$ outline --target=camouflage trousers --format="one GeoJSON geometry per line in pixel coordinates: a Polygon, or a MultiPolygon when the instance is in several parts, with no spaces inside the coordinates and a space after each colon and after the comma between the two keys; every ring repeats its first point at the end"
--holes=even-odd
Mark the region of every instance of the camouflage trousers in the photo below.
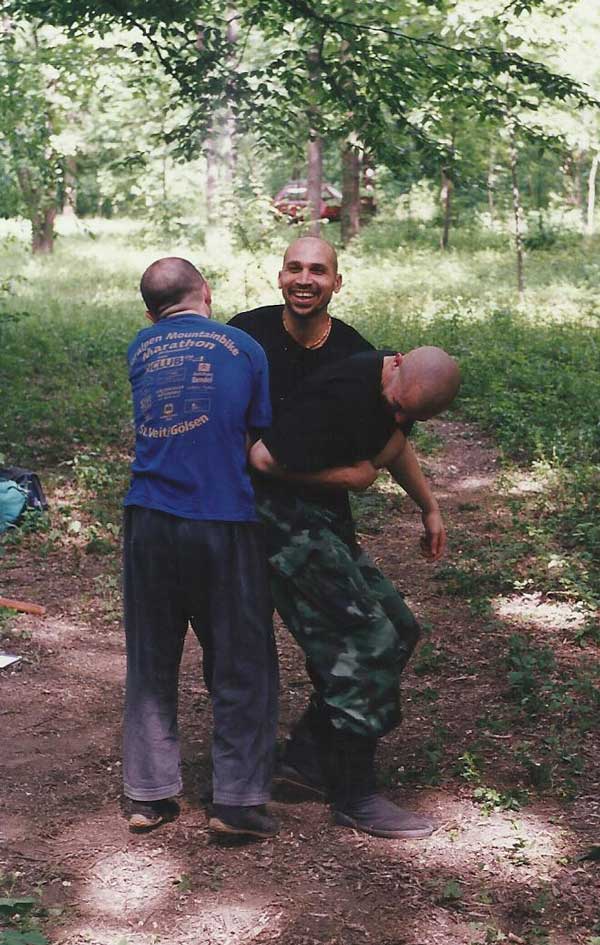
{"type": "Polygon", "coordinates": [[[306,655],[308,672],[335,729],[364,736],[379,737],[393,728],[401,719],[399,687],[399,677],[418,640],[420,628],[402,596],[349,536],[344,538],[343,524],[326,510],[293,497],[287,499],[259,496],[258,510],[265,526],[274,604],[282,619],[306,655]]]}

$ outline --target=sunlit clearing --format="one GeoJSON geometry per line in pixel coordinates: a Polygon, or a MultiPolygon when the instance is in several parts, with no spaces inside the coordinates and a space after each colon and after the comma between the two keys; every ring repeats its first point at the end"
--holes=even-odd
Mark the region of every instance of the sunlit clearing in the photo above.
{"type": "Polygon", "coordinates": [[[511,478],[511,484],[509,490],[509,494],[516,495],[531,493],[542,493],[548,485],[539,479],[541,478],[531,475],[523,474],[511,478]]]}
{"type": "Polygon", "coordinates": [[[196,942],[210,942],[210,945],[230,945],[234,943],[250,942],[262,933],[268,930],[269,938],[280,931],[281,913],[273,913],[267,908],[267,904],[254,901],[250,903],[216,903],[212,906],[194,898],[192,910],[194,914],[178,925],[178,934],[183,941],[196,942]]]}
{"type": "MultiPolygon", "coordinates": [[[[403,938],[397,941],[415,941],[421,943],[431,943],[431,945],[462,945],[466,942],[472,942],[476,945],[481,939],[476,937],[472,913],[464,917],[455,914],[449,919],[449,910],[442,905],[438,906],[429,906],[420,912],[417,920],[410,919],[402,921],[403,938]]],[[[440,893],[443,893],[443,883],[440,887],[440,893]]],[[[503,941],[499,938],[494,941],[503,941]]]]}
{"type": "Polygon", "coordinates": [[[172,894],[173,884],[183,870],[165,849],[150,850],[146,849],[122,851],[112,856],[101,858],[91,870],[90,876],[82,890],[82,904],[89,904],[94,913],[101,913],[109,917],[121,917],[127,915],[137,914],[141,917],[160,908],[164,900],[172,894]]]}
{"type": "Polygon", "coordinates": [[[474,491],[481,489],[488,488],[495,477],[495,472],[491,472],[489,475],[479,476],[469,476],[460,480],[460,488],[464,491],[474,491]]]}
{"type": "MultiPolygon", "coordinates": [[[[497,616],[510,622],[521,624],[527,623],[541,629],[566,630],[576,629],[584,624],[586,620],[586,613],[580,604],[566,601],[545,600],[539,592],[508,597],[498,597],[492,603],[492,607],[497,616]]],[[[560,562],[556,562],[556,567],[560,567],[560,562]]]]}
{"type": "MultiPolygon", "coordinates": [[[[455,876],[459,873],[477,874],[483,886],[497,881],[526,883],[531,879],[550,878],[561,869],[561,861],[569,852],[567,839],[562,829],[552,822],[554,812],[545,808],[543,816],[523,810],[516,812],[493,809],[489,812],[468,799],[454,799],[445,794],[439,793],[434,804],[430,794],[426,812],[420,804],[418,810],[440,823],[439,829],[428,839],[411,842],[368,838],[357,833],[346,832],[339,837],[351,847],[359,848],[378,860],[380,873],[410,864],[412,871],[418,870],[429,876],[440,874],[455,876]]],[[[409,798],[404,798],[400,803],[412,806],[409,798]]],[[[562,810],[557,806],[555,813],[558,818],[562,810]]]]}
{"type": "Polygon", "coordinates": [[[191,945],[206,943],[213,945],[231,945],[251,942],[266,931],[270,937],[280,935],[282,912],[274,910],[267,900],[238,901],[244,898],[243,894],[233,893],[236,903],[210,902],[210,893],[202,898],[185,897],[176,905],[172,875],[159,875],[158,868],[164,854],[163,850],[148,874],[146,862],[129,862],[124,872],[123,854],[110,861],[109,870],[115,868],[117,879],[113,886],[105,886],[105,895],[114,896],[114,905],[109,916],[104,898],[94,902],[106,912],[102,918],[96,917],[93,927],[83,921],[73,928],[60,940],[66,945],[78,945],[82,942],[89,942],[95,945],[115,945],[121,941],[130,945],[150,945],[158,940],[166,942],[174,940],[191,945]],[[121,895],[118,876],[127,877],[125,883],[146,897],[144,901],[121,895]],[[160,913],[170,903],[171,908],[167,931],[160,913]],[[129,872],[139,868],[143,871],[145,883],[138,877],[134,883],[129,872]],[[157,889],[165,899],[160,903],[156,893],[157,889]],[[149,898],[148,893],[154,893],[154,898],[149,898]]]}

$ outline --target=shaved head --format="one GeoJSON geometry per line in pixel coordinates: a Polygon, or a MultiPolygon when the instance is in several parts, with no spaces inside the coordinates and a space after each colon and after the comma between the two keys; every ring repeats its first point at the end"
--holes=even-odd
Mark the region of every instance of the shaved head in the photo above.
{"type": "Polygon", "coordinates": [[[433,346],[423,346],[410,351],[405,355],[388,356],[384,360],[384,368],[382,372],[382,394],[390,406],[398,422],[408,419],[417,420],[426,420],[437,415],[447,408],[454,399],[459,390],[461,381],[460,372],[457,362],[441,348],[433,346]]]}
{"type": "Polygon", "coordinates": [[[166,257],[156,261],[148,267],[142,276],[140,286],[140,291],[149,313],[159,319],[170,313],[187,300],[196,297],[206,289],[206,282],[197,268],[187,260],[177,257],[166,257]]]}
{"type": "Polygon", "coordinates": [[[454,399],[459,389],[461,380],[458,363],[442,349],[434,346],[424,346],[409,351],[402,361],[401,372],[403,389],[412,391],[414,407],[422,413],[428,413],[432,416],[443,411],[454,399]]]}
{"type": "Polygon", "coordinates": [[[283,259],[284,267],[288,260],[294,258],[294,254],[299,251],[307,250],[325,255],[332,266],[335,274],[338,270],[338,264],[337,253],[333,245],[326,240],[319,237],[311,236],[297,238],[288,246],[283,259]]]}

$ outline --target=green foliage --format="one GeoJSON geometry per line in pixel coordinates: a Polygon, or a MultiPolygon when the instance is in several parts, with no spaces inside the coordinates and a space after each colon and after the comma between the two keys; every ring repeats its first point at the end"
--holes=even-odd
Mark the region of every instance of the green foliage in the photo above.
{"type": "Polygon", "coordinates": [[[447,660],[447,656],[441,648],[430,641],[427,641],[420,646],[413,664],[413,670],[417,676],[421,676],[439,673],[443,668],[447,660]]]}
{"type": "Polygon", "coordinates": [[[595,483],[597,478],[594,467],[573,465],[570,470],[548,464],[536,464],[532,490],[515,495],[512,487],[513,477],[509,476],[500,484],[498,503],[512,513],[509,519],[503,517],[498,520],[492,536],[486,541],[476,540],[467,529],[455,529],[452,538],[458,553],[454,563],[443,565],[436,570],[436,579],[444,581],[449,592],[466,598],[474,613],[492,615],[492,602],[495,595],[515,593],[559,594],[582,615],[572,632],[574,641],[584,646],[598,638],[598,620],[596,614],[600,601],[600,569],[595,543],[596,515],[594,511],[594,491],[582,501],[576,482],[586,481],[590,470],[595,483]],[[587,542],[583,535],[591,536],[587,542]]]}
{"type": "MultiPolygon", "coordinates": [[[[222,2],[197,4],[138,4],[125,9],[107,1],[92,5],[86,0],[11,0],[6,6],[9,14],[105,32],[109,26],[137,30],[127,45],[145,73],[157,62],[176,84],[172,101],[187,100],[191,111],[169,134],[179,138],[188,153],[196,152],[199,139],[204,141],[216,114],[233,102],[239,130],[253,129],[261,142],[271,148],[285,142],[297,150],[299,137],[305,141],[309,122],[321,133],[341,140],[354,132],[384,164],[402,171],[417,151],[430,174],[434,163],[455,161],[457,152],[448,129],[457,115],[472,122],[498,122],[508,114],[544,141],[552,135],[529,120],[524,107],[535,112],[544,100],[589,103],[592,98],[566,74],[549,69],[537,41],[512,8],[498,0],[484,16],[471,10],[408,0],[393,0],[375,13],[370,7],[324,0],[317,7],[306,3],[264,3],[242,0],[236,5],[236,23],[245,43],[236,48],[229,34],[228,10],[222,2]]],[[[562,36],[551,37],[558,48],[562,36]]]]}
{"type": "Polygon", "coordinates": [[[58,30],[38,22],[19,19],[11,22],[9,28],[3,30],[0,39],[0,124],[3,134],[6,164],[19,188],[20,205],[31,225],[34,249],[51,250],[54,216],[60,204],[60,191],[64,188],[67,163],[81,146],[82,120],[74,117],[87,109],[95,79],[88,67],[94,44],[82,40],[76,41],[58,30]]]}
{"type": "MultiPolygon", "coordinates": [[[[0,945],[49,945],[49,941],[38,927],[39,918],[45,914],[37,898],[30,896],[12,895],[0,898],[0,921],[5,927],[0,930],[0,945]]],[[[1,885],[7,886],[6,876],[0,876],[1,885]]]]}
{"type": "Polygon", "coordinates": [[[466,781],[472,783],[479,783],[481,779],[481,761],[474,753],[466,751],[460,756],[455,766],[455,773],[466,781]]]}
{"type": "Polygon", "coordinates": [[[31,911],[38,901],[32,896],[16,897],[12,896],[10,897],[4,897],[0,898],[0,914],[9,915],[16,913],[22,913],[31,911]]]}
{"type": "Polygon", "coordinates": [[[425,456],[434,455],[443,449],[443,439],[425,423],[416,423],[411,434],[411,441],[416,448],[420,456],[425,456]]]}
{"type": "Polygon", "coordinates": [[[14,618],[17,614],[17,612],[10,608],[0,606],[0,636],[2,636],[7,630],[10,624],[14,618]]]}
{"type": "Polygon", "coordinates": [[[532,644],[525,638],[518,634],[512,634],[509,640],[509,651],[507,658],[509,690],[511,697],[530,713],[535,714],[544,706],[543,695],[548,686],[549,677],[555,668],[555,660],[554,655],[550,649],[546,647],[541,648],[532,644]]]}
{"type": "Polygon", "coordinates": [[[38,930],[33,929],[24,931],[16,930],[10,930],[0,931],[0,945],[50,945],[49,940],[38,930]]]}
{"type": "Polygon", "coordinates": [[[514,791],[502,792],[490,787],[485,786],[481,786],[474,789],[473,794],[473,798],[482,808],[485,812],[490,813],[494,810],[499,810],[518,811],[526,799],[526,795],[521,791],[514,791]]]}
{"type": "Polygon", "coordinates": [[[162,248],[167,254],[172,245],[183,242],[193,243],[198,247],[203,246],[205,241],[205,229],[197,222],[189,218],[189,204],[184,197],[169,197],[165,195],[154,202],[145,204],[144,223],[136,235],[136,242],[143,247],[162,248]]]}
{"type": "Polygon", "coordinates": [[[404,776],[406,780],[425,784],[436,785],[442,781],[442,766],[446,752],[446,744],[449,734],[448,729],[441,723],[435,721],[429,738],[420,743],[416,762],[413,766],[404,770],[404,776]]]}
{"type": "Polygon", "coordinates": [[[506,791],[502,791],[483,783],[483,766],[482,759],[473,751],[466,751],[458,758],[454,768],[454,773],[468,783],[474,786],[472,796],[474,800],[485,812],[489,813],[494,810],[518,810],[527,800],[526,792],[514,788],[506,791]]]}
{"type": "Polygon", "coordinates": [[[459,902],[463,897],[463,890],[459,880],[449,880],[443,887],[440,892],[438,899],[439,902],[443,904],[450,904],[459,902]]]}
{"type": "Polygon", "coordinates": [[[578,671],[559,672],[553,652],[549,648],[538,646],[518,633],[509,638],[509,650],[505,660],[507,669],[508,695],[526,718],[546,720],[547,732],[544,742],[545,749],[555,757],[555,763],[541,757],[531,757],[524,746],[517,758],[524,767],[530,781],[537,789],[553,781],[557,774],[555,765],[560,765],[571,777],[580,773],[580,761],[576,752],[577,741],[598,725],[598,708],[600,704],[600,693],[598,689],[598,676],[600,669],[596,663],[583,665],[578,671]]]}
{"type": "Polygon", "coordinates": [[[402,506],[403,492],[388,475],[384,474],[380,476],[369,490],[363,493],[354,493],[350,495],[351,506],[358,530],[362,534],[372,535],[378,534],[395,513],[402,506]]]}
{"type": "Polygon", "coordinates": [[[457,354],[464,368],[464,386],[460,397],[465,412],[494,434],[507,453],[522,459],[532,458],[565,461],[598,457],[600,450],[593,405],[600,394],[600,375],[596,369],[600,350],[600,330],[584,321],[557,324],[555,316],[532,312],[525,314],[514,309],[493,308],[484,316],[471,304],[463,302],[459,309],[442,314],[430,327],[429,332],[457,354]]]}

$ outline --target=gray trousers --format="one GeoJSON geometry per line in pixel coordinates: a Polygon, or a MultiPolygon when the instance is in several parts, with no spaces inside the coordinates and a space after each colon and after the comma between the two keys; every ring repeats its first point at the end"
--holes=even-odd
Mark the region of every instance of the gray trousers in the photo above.
{"type": "Polygon", "coordinates": [[[125,509],[124,532],[124,606],[127,666],[123,743],[124,793],[130,799],[151,801],[170,797],[182,791],[181,765],[177,721],[179,667],[189,620],[194,616],[194,629],[202,645],[206,647],[205,674],[213,709],[213,801],[231,805],[260,805],[270,798],[277,720],[278,667],[273,632],[266,557],[260,524],[190,520],[135,506],[125,509]]]}

